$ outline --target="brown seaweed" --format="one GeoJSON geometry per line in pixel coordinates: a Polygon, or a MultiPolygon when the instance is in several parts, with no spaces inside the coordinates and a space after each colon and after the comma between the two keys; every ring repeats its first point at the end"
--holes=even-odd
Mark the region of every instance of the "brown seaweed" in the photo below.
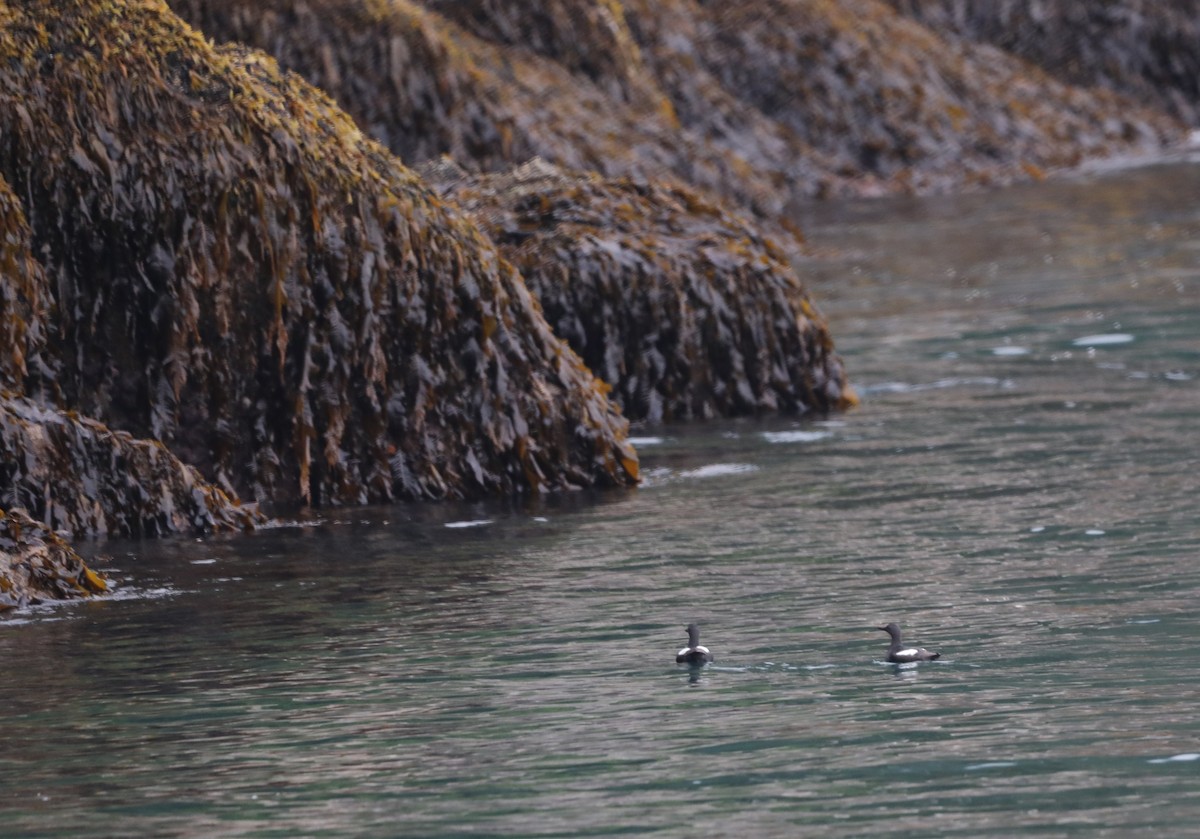
{"type": "Polygon", "coordinates": [[[1038,65],[1050,75],[1078,86],[1104,87],[1161,109],[1194,126],[1200,124],[1200,3],[1195,0],[1113,0],[1103,3],[1088,3],[1075,0],[1043,0],[1036,4],[1023,0],[992,0],[968,3],[957,0],[886,0],[891,6],[943,35],[990,44],[1038,65]]]}
{"type": "Polygon", "coordinates": [[[66,405],[109,426],[161,442],[223,489],[274,502],[355,503],[626,483],[636,479],[636,455],[624,440],[626,424],[579,358],[549,330],[521,278],[476,229],[435,197],[390,154],[366,138],[330,100],[259,53],[240,47],[217,49],[178,20],[162,3],[30,2],[4,6],[0,45],[0,171],[22,202],[36,253],[55,293],[55,355],[64,362],[57,383],[66,405]]]}
{"type": "Polygon", "coordinates": [[[614,179],[563,171],[539,159],[502,175],[469,176],[446,165],[426,169],[428,177],[441,183],[449,196],[474,215],[520,270],[539,299],[548,321],[593,370],[614,387],[614,396],[630,419],[657,421],[782,412],[823,414],[855,403],[827,327],[781,251],[750,220],[707,202],[687,188],[648,180],[614,179]]]}
{"type": "Polygon", "coordinates": [[[134,439],[128,432],[113,431],[94,420],[41,406],[27,399],[0,393],[0,509],[24,509],[54,530],[79,535],[143,536],[253,528],[266,520],[255,507],[243,505],[203,479],[194,468],[182,463],[158,441],[134,439]]]}
{"type": "Polygon", "coordinates": [[[22,510],[0,510],[0,612],[25,606],[42,599],[71,599],[90,596],[108,591],[109,585],[105,576],[92,570],[62,538],[22,510]]]}
{"type": "Polygon", "coordinates": [[[242,41],[272,52],[285,65],[326,90],[368,131],[400,154],[411,165],[446,153],[467,170],[503,169],[536,155],[568,170],[589,169],[610,177],[669,176],[771,218],[797,198],[828,194],[928,191],[1025,179],[1090,158],[1156,147],[1182,139],[1183,127],[1163,113],[1109,92],[1077,88],[997,49],[939,36],[874,0],[708,3],[697,0],[552,0],[535,4],[496,0],[368,3],[362,0],[172,0],[181,14],[216,39],[242,41]]]}
{"type": "Polygon", "coordinates": [[[37,392],[54,380],[53,359],[46,357],[45,350],[51,305],[49,288],[40,266],[30,253],[30,231],[19,201],[5,180],[0,176],[0,389],[37,392]]]}

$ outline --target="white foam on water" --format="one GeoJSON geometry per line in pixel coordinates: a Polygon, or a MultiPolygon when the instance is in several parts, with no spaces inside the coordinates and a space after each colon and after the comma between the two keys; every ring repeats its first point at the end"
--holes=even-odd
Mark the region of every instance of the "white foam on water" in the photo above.
{"type": "Polygon", "coordinates": [[[762,432],[762,436],[768,443],[779,444],[815,442],[833,436],[827,431],[811,431],[795,430],[793,431],[771,432],[762,432]]]}
{"type": "Polygon", "coordinates": [[[949,377],[930,382],[917,383],[897,382],[884,382],[877,384],[864,386],[858,389],[867,394],[882,393],[912,393],[965,386],[1001,387],[1007,388],[1012,387],[1012,380],[983,376],[974,377],[949,377]]]}
{"type": "Polygon", "coordinates": [[[1164,758],[1150,759],[1147,763],[1156,764],[1161,764],[1177,762],[1192,762],[1200,759],[1200,753],[1182,753],[1164,758]]]}
{"type": "Polygon", "coordinates": [[[1126,333],[1108,333],[1104,334],[1087,335],[1075,339],[1072,344],[1079,347],[1110,346],[1130,343],[1135,340],[1133,335],[1126,333]]]}
{"type": "Polygon", "coordinates": [[[680,472],[680,477],[691,478],[705,478],[720,477],[757,471],[758,467],[751,464],[737,463],[723,463],[721,464],[711,464],[680,472]]]}
{"type": "Polygon", "coordinates": [[[1031,350],[1029,348],[1015,345],[1006,345],[993,348],[991,352],[994,356],[1011,357],[1022,356],[1030,354],[1031,350]]]}
{"type": "Polygon", "coordinates": [[[1017,766],[1017,763],[1013,761],[994,761],[975,764],[965,767],[965,771],[976,771],[989,769],[1010,768],[1017,766]]]}
{"type": "Polygon", "coordinates": [[[666,438],[655,436],[646,436],[644,437],[628,437],[626,441],[636,447],[645,447],[664,444],[666,438]]]}
{"type": "Polygon", "coordinates": [[[488,519],[480,520],[458,521],[446,523],[444,527],[452,529],[470,528],[484,526],[492,524],[493,520],[488,519]]]}
{"type": "Polygon", "coordinates": [[[189,564],[198,565],[209,565],[214,564],[218,561],[214,558],[207,559],[193,560],[189,564]]]}
{"type": "Polygon", "coordinates": [[[1085,531],[1085,535],[1092,536],[1098,536],[1105,535],[1106,531],[1099,529],[1093,528],[1085,531]]]}

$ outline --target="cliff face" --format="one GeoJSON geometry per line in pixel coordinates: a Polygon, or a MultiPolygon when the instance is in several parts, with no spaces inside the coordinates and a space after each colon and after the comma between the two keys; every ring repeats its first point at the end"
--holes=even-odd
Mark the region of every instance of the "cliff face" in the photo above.
{"type": "Polygon", "coordinates": [[[8,5],[0,35],[0,172],[21,199],[41,269],[55,299],[52,354],[63,363],[55,381],[64,405],[136,436],[157,439],[226,489],[277,502],[351,503],[630,482],[636,474],[636,456],[624,441],[625,424],[577,357],[550,332],[521,279],[474,227],[450,211],[388,153],[370,141],[324,96],[244,47],[215,49],[158,3],[110,4],[83,1],[8,5]]]}
{"type": "Polygon", "coordinates": [[[1200,125],[1200,2],[1196,0],[1118,0],[1101,3],[1047,0],[1033,4],[1024,0],[981,0],[965,3],[960,0],[887,0],[897,10],[939,32],[962,39],[990,44],[1039,66],[1053,76],[1075,85],[1104,87],[1163,110],[1193,125],[1200,125]]]}

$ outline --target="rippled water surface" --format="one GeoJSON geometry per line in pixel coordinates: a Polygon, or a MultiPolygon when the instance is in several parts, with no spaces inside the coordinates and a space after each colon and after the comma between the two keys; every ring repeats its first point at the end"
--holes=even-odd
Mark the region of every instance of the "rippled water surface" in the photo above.
{"type": "Polygon", "coordinates": [[[639,430],[646,483],[635,492],[563,497],[525,505],[420,506],[330,514],[321,522],[242,537],[102,544],[123,594],[112,600],[30,613],[0,622],[0,834],[25,836],[210,835],[299,836],[1077,836],[1184,835],[1200,823],[1197,639],[1200,635],[1200,465],[1197,455],[1200,365],[1200,168],[1177,165],[952,199],[816,206],[802,218],[818,256],[808,270],[863,400],[860,410],[825,422],[736,422],[639,430]],[[892,619],[944,658],[906,670],[880,662],[887,636],[871,628],[892,619]],[[677,668],[672,659],[694,619],[718,661],[700,672],[677,668]]]}

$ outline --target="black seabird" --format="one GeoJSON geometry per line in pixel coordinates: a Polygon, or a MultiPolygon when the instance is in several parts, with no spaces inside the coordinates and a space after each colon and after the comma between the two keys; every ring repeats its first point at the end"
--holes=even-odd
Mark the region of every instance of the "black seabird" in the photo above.
{"type": "Polygon", "coordinates": [[[888,632],[891,638],[891,643],[886,656],[887,661],[901,664],[906,663],[935,660],[940,657],[940,653],[917,647],[902,647],[900,627],[895,623],[890,623],[885,626],[875,627],[879,630],[888,632]]]}
{"type": "Polygon", "coordinates": [[[676,656],[676,663],[685,663],[691,665],[701,665],[712,662],[714,658],[708,648],[699,644],[699,626],[693,623],[686,626],[689,640],[688,646],[681,649],[676,656]]]}

